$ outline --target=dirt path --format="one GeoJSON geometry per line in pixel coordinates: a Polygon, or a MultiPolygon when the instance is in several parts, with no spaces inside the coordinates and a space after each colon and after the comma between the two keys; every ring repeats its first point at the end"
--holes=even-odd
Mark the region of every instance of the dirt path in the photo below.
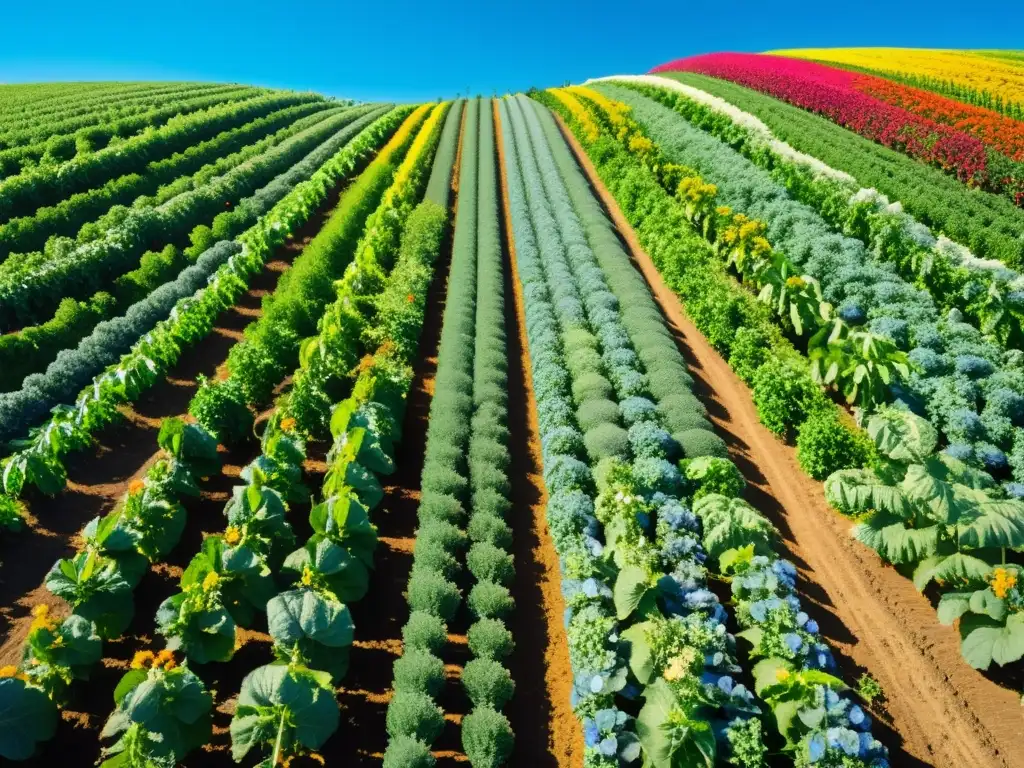
{"type": "MultiPolygon", "coordinates": [[[[162,418],[187,415],[187,406],[197,389],[197,376],[215,377],[246,326],[260,316],[262,297],[272,293],[280,277],[328,219],[342,191],[339,187],[291,240],[279,247],[239,301],[220,316],[213,331],[184,354],[165,379],[144,394],[136,403],[123,409],[125,420],[102,431],[93,450],[70,455],[67,462],[69,481],[65,491],[53,499],[38,496],[30,499],[30,526],[19,535],[3,537],[0,576],[0,664],[17,663],[31,621],[30,608],[43,601],[65,614],[68,607],[41,584],[54,560],[74,555],[80,543],[79,532],[86,522],[113,509],[133,479],[140,479],[159,455],[156,440],[162,418]]],[[[232,453],[223,452],[224,464],[221,473],[202,482],[200,498],[184,500],[189,517],[181,541],[165,561],[154,564],[134,591],[135,617],[123,636],[104,644],[105,657],[86,682],[75,682],[56,734],[27,765],[92,765],[99,749],[98,732],[113,708],[112,692],[135,651],[163,645],[153,633],[153,618],[160,602],[177,590],[177,580],[207,534],[223,530],[223,507],[241,468],[260,450],[254,441],[232,453]]],[[[270,660],[269,640],[258,626],[254,632],[243,632],[241,647],[230,664],[211,665],[201,672],[210,689],[220,691],[212,749],[225,748],[230,709],[220,698],[236,693],[246,672],[270,660]]],[[[304,518],[309,508],[295,510],[296,516],[304,518]]]]}
{"type": "Polygon", "coordinates": [[[689,320],[677,296],[668,288],[575,138],[559,119],[564,135],[632,252],[635,263],[646,278],[684,352],[714,423],[729,445],[730,454],[749,482],[748,499],[773,520],[783,533],[789,557],[800,569],[802,596],[837,654],[848,683],[865,670],[881,683],[887,700],[875,733],[889,746],[894,766],[934,765],[943,768],[992,768],[1024,765],[1024,726],[1018,694],[1001,687],[968,666],[960,657],[958,633],[939,624],[933,607],[907,580],[850,537],[851,523],[827,506],[819,484],[800,471],[794,449],[780,441],[759,423],[750,392],[689,320]]]}
{"type": "Polygon", "coordinates": [[[546,525],[547,494],[543,479],[541,448],[520,285],[514,277],[516,260],[499,111],[493,102],[504,225],[502,232],[507,258],[504,263],[509,369],[509,419],[513,482],[512,500],[515,513],[513,549],[516,572],[515,586],[516,609],[509,624],[517,645],[509,666],[518,688],[506,711],[516,735],[514,764],[541,768],[576,768],[583,765],[583,744],[580,724],[570,705],[573,678],[563,620],[565,606],[561,592],[560,564],[546,525]],[[544,685],[533,683],[543,677],[544,685]]]}

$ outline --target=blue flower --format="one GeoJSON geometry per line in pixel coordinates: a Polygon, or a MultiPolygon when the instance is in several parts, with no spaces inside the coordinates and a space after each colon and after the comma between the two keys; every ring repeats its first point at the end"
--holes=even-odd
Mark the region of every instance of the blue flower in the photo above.
{"type": "Polygon", "coordinates": [[[596,598],[600,591],[599,584],[595,578],[592,577],[585,580],[582,585],[583,594],[590,598],[596,598]]]}
{"type": "Polygon", "coordinates": [[[819,626],[815,620],[811,619],[803,626],[805,631],[811,634],[817,634],[819,631],[819,626]]]}
{"type": "Polygon", "coordinates": [[[753,620],[758,623],[764,622],[766,620],[768,611],[767,606],[764,601],[759,601],[750,605],[750,614],[753,620]]]}
{"type": "Polygon", "coordinates": [[[602,675],[599,674],[592,677],[589,684],[589,688],[592,693],[600,693],[603,689],[605,680],[602,675]]]}
{"type": "Polygon", "coordinates": [[[812,735],[807,744],[809,762],[814,763],[822,759],[826,753],[826,744],[824,736],[818,732],[812,735]]]}
{"type": "Polygon", "coordinates": [[[724,693],[728,695],[732,693],[734,685],[733,677],[726,675],[719,678],[717,685],[724,693]]]}
{"type": "Polygon", "coordinates": [[[803,646],[804,642],[802,638],[797,633],[788,633],[782,637],[784,642],[791,652],[795,654],[799,652],[803,646]]]}
{"type": "Polygon", "coordinates": [[[848,716],[851,723],[856,726],[864,722],[865,718],[865,714],[859,706],[855,705],[849,710],[848,716]]]}
{"type": "Polygon", "coordinates": [[[809,618],[808,614],[802,611],[797,613],[796,620],[798,627],[802,627],[808,622],[809,618]]]}
{"type": "Polygon", "coordinates": [[[587,719],[584,722],[584,728],[585,746],[592,747],[596,746],[600,739],[600,730],[596,723],[593,720],[587,719]]]}
{"type": "Polygon", "coordinates": [[[617,751],[617,740],[614,735],[610,735],[601,741],[598,747],[598,751],[604,756],[609,757],[615,756],[617,751]]]}

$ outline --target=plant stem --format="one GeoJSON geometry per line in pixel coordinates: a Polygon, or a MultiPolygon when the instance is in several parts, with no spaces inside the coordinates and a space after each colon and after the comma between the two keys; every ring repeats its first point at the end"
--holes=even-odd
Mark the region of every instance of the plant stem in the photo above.
{"type": "Polygon", "coordinates": [[[280,716],[280,722],[272,756],[271,763],[272,766],[277,766],[279,761],[279,757],[282,745],[286,714],[286,711],[283,707],[280,716]]]}

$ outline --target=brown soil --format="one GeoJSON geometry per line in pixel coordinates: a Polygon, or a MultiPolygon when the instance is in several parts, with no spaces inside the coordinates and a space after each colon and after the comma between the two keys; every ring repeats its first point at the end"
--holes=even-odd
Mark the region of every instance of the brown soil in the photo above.
{"type": "Polygon", "coordinates": [[[504,245],[509,258],[505,261],[505,287],[509,362],[509,423],[511,438],[513,485],[513,510],[521,510],[522,523],[513,527],[514,543],[516,609],[509,626],[517,643],[510,667],[518,688],[506,711],[516,735],[514,764],[543,767],[574,768],[583,764],[583,742],[580,724],[569,704],[573,679],[563,618],[565,605],[561,594],[559,561],[546,524],[547,494],[543,479],[541,447],[521,292],[518,281],[514,278],[516,259],[499,111],[494,101],[494,115],[501,183],[504,245]]]}
{"type": "Polygon", "coordinates": [[[704,401],[733,458],[749,482],[747,498],[774,521],[783,535],[787,556],[799,567],[801,597],[836,652],[848,683],[865,671],[879,681],[887,701],[877,713],[875,732],[890,749],[893,765],[989,768],[1024,765],[1024,732],[1019,695],[997,685],[962,661],[957,632],[939,624],[933,607],[906,579],[850,535],[851,522],[828,507],[819,484],[801,471],[793,448],[783,443],[760,424],[748,389],[689,320],[677,296],[667,287],[593,165],[569,130],[559,121],[566,139],[631,250],[636,265],[647,280],[694,372],[697,393],[704,401]]]}
{"type": "MultiPolygon", "coordinates": [[[[34,605],[44,601],[60,613],[67,613],[68,606],[42,586],[43,578],[56,559],[73,556],[80,543],[79,532],[86,522],[111,510],[125,493],[131,481],[141,478],[160,454],[155,440],[163,417],[187,416],[187,407],[197,388],[196,377],[221,375],[228,352],[247,324],[260,317],[262,297],[272,293],[281,275],[324,224],[339,199],[339,188],[295,236],[279,248],[237,303],[219,317],[214,331],[185,353],[165,378],[131,406],[122,408],[125,420],[102,431],[93,450],[70,455],[66,462],[69,480],[66,490],[53,499],[32,495],[28,500],[30,524],[21,534],[0,538],[0,633],[0,665],[19,662],[34,605]]],[[[177,580],[206,535],[223,530],[222,510],[241,469],[259,450],[253,441],[233,453],[224,452],[222,473],[201,482],[201,498],[185,500],[189,521],[178,545],[165,562],[154,564],[134,591],[135,617],[122,637],[104,644],[105,657],[87,682],[75,682],[56,734],[27,765],[92,765],[99,751],[98,734],[113,707],[112,692],[135,652],[163,645],[153,634],[153,618],[160,603],[177,590],[177,580]]],[[[269,639],[259,626],[239,632],[236,655],[230,664],[213,664],[199,670],[210,690],[220,693],[214,720],[214,737],[206,751],[226,749],[232,701],[223,697],[235,695],[246,672],[272,660],[269,639]]],[[[294,517],[304,519],[307,509],[293,508],[294,517]]],[[[189,763],[198,765],[203,757],[195,756],[189,763]]],[[[222,752],[216,763],[226,760],[222,752]]],[[[311,451],[313,465],[318,457],[311,451]]]]}

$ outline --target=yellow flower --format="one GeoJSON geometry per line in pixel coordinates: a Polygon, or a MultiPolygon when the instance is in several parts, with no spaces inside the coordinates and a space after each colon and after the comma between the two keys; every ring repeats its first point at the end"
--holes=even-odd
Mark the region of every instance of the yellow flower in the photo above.
{"type": "Polygon", "coordinates": [[[15,678],[18,673],[18,667],[14,665],[9,665],[0,667],[0,679],[5,678],[15,678]]]}
{"type": "Polygon", "coordinates": [[[726,217],[730,216],[733,210],[728,206],[720,206],[716,208],[716,212],[719,216],[726,217]]]}
{"type": "Polygon", "coordinates": [[[308,566],[304,566],[301,578],[301,584],[308,587],[312,585],[313,573],[308,566]]]}
{"type": "Polygon", "coordinates": [[[281,421],[280,425],[281,431],[288,432],[294,429],[297,423],[295,418],[291,417],[287,417],[281,421]]]}
{"type": "Polygon", "coordinates": [[[681,679],[687,675],[696,658],[696,652],[691,648],[684,648],[679,654],[671,659],[663,674],[664,679],[670,682],[681,679]]]}
{"type": "Polygon", "coordinates": [[[131,482],[129,486],[129,493],[133,495],[143,491],[145,488],[145,482],[139,479],[136,479],[131,482]]]}
{"type": "Polygon", "coordinates": [[[786,282],[787,287],[794,289],[798,289],[803,287],[807,284],[805,280],[798,276],[794,276],[787,279],[786,282]]]}
{"type": "Polygon", "coordinates": [[[50,607],[45,604],[39,604],[33,608],[32,613],[34,618],[30,627],[30,632],[42,629],[46,629],[52,631],[56,628],[58,622],[57,618],[50,615],[50,607]]]}
{"type": "Polygon", "coordinates": [[[784,682],[790,677],[791,673],[784,668],[781,668],[776,671],[776,678],[778,682],[784,682]]]}
{"type": "Polygon", "coordinates": [[[326,765],[324,758],[319,754],[314,752],[310,752],[307,756],[312,760],[322,765],[326,765]]]}
{"type": "Polygon", "coordinates": [[[173,669],[176,665],[174,653],[167,649],[163,649],[156,656],[153,663],[153,667],[162,667],[167,670],[173,669]]]}
{"type": "Polygon", "coordinates": [[[224,537],[226,543],[231,546],[236,545],[241,539],[241,530],[235,526],[228,526],[225,532],[224,537]]]}
{"type": "Polygon", "coordinates": [[[212,571],[207,574],[202,583],[202,588],[204,592],[208,592],[216,587],[219,581],[219,575],[214,571],[212,571]]]}
{"type": "Polygon", "coordinates": [[[151,651],[140,651],[136,652],[131,663],[131,669],[143,669],[153,665],[156,658],[155,654],[151,651]]]}
{"type": "Polygon", "coordinates": [[[993,578],[991,583],[993,591],[997,598],[1001,599],[1005,599],[1008,594],[1015,586],[1017,582],[1017,577],[1014,572],[1004,568],[996,568],[993,573],[993,578]]]}

